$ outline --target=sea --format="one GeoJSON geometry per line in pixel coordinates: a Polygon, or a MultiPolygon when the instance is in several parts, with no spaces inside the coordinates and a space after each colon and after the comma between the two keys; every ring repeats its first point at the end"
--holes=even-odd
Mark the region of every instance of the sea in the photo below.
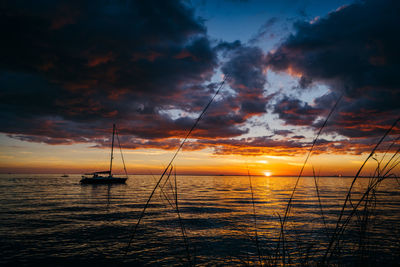
{"type": "MultiPolygon", "coordinates": [[[[79,183],[80,175],[74,174],[64,177],[60,174],[0,174],[0,266],[229,266],[258,265],[262,264],[289,265],[313,264],[323,257],[343,206],[352,178],[338,177],[302,177],[293,193],[297,177],[226,176],[194,176],[178,175],[162,181],[146,205],[160,176],[148,175],[130,175],[126,184],[114,185],[83,185],[79,183]],[[287,205],[292,196],[289,211],[287,205]]],[[[348,224],[335,253],[330,260],[333,265],[357,265],[362,258],[373,265],[392,264],[398,263],[400,251],[400,185],[397,179],[385,179],[368,197],[370,201],[367,209],[363,201],[348,224]]],[[[359,178],[354,185],[348,206],[344,210],[342,218],[346,218],[368,187],[371,179],[359,178]]]]}

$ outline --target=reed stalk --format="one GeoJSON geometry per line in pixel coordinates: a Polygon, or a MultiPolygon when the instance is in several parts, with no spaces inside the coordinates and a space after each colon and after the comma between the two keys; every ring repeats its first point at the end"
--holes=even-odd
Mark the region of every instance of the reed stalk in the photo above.
{"type": "Polygon", "coordinates": [[[254,229],[255,239],[258,257],[259,262],[260,266],[263,266],[262,254],[261,253],[258,235],[257,224],[256,210],[255,205],[253,189],[252,185],[252,181],[250,173],[248,166],[247,168],[249,181],[251,196],[253,212],[254,225],[254,229]]]}

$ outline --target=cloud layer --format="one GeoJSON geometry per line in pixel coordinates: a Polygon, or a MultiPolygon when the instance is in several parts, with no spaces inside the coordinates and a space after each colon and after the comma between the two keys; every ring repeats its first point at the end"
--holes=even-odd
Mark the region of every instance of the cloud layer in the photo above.
{"type": "MultiPolygon", "coordinates": [[[[186,148],[192,150],[213,147],[218,154],[260,155],[264,153],[287,155],[303,153],[310,142],[303,133],[295,130],[302,128],[315,130],[338,98],[344,96],[325,132],[339,137],[334,140],[321,140],[315,152],[354,153],[358,154],[368,150],[370,142],[382,134],[400,113],[399,69],[400,53],[397,47],[399,40],[399,3],[395,1],[365,1],[342,7],[324,17],[309,22],[301,21],[294,23],[295,31],[273,51],[265,53],[250,40],[249,44],[210,40],[203,20],[196,17],[193,9],[180,1],[43,1],[16,1],[1,5],[0,27],[4,37],[0,45],[0,111],[1,131],[20,140],[53,144],[70,144],[80,142],[94,143],[99,146],[107,146],[111,127],[114,122],[118,124],[124,147],[173,149],[194,123],[195,118],[211,98],[218,86],[213,76],[219,71],[228,77],[228,88],[215,102],[194,132],[186,148]],[[286,72],[299,79],[299,86],[295,90],[310,90],[316,84],[325,84],[330,89],[328,93],[307,103],[286,92],[268,93],[267,69],[276,72],[286,72]],[[277,116],[288,129],[270,130],[271,135],[243,137],[250,132],[250,119],[265,114],[277,116]]],[[[257,36],[265,36],[269,27],[278,22],[275,18],[267,21],[263,29],[257,36]]]]}
{"type": "Polygon", "coordinates": [[[105,130],[116,120],[123,126],[122,132],[145,138],[156,138],[174,136],[187,129],[191,122],[189,118],[173,119],[160,112],[171,107],[192,111],[198,109],[208,101],[211,89],[201,85],[209,80],[217,64],[216,55],[211,46],[202,21],[194,17],[193,10],[178,1],[78,1],[72,3],[68,1],[43,1],[33,4],[28,1],[18,1],[6,4],[2,12],[0,23],[5,38],[1,45],[0,81],[2,89],[1,97],[3,132],[31,136],[54,142],[67,138],[76,141],[103,135],[105,130]]]}
{"type": "Polygon", "coordinates": [[[300,105],[299,100],[285,98],[278,103],[274,110],[287,124],[300,125],[319,125],[316,121],[323,110],[329,109],[342,93],[345,97],[340,104],[338,113],[332,120],[333,124],[326,130],[350,137],[380,136],[384,131],[396,118],[400,112],[400,82],[398,78],[400,55],[397,45],[400,40],[399,29],[400,19],[398,12],[400,5],[397,1],[372,1],[368,0],[339,8],[325,17],[316,19],[311,22],[299,22],[295,24],[296,33],[291,35],[277,50],[268,54],[267,63],[270,68],[276,71],[284,71],[301,76],[299,82],[300,88],[304,88],[315,82],[327,84],[332,92],[315,100],[313,108],[304,103],[300,105]]]}

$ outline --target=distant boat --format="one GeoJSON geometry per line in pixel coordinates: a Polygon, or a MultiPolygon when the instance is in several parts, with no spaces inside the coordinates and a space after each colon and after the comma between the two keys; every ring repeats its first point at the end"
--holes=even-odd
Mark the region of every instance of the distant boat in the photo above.
{"type": "Polygon", "coordinates": [[[118,133],[115,124],[113,124],[113,132],[112,137],[111,152],[110,165],[110,169],[106,171],[99,171],[91,173],[87,173],[84,175],[91,175],[91,177],[84,176],[83,175],[81,180],[80,181],[81,184],[121,184],[125,183],[128,178],[121,147],[118,136],[118,133]],[[126,177],[114,177],[112,174],[112,169],[114,146],[114,138],[117,134],[117,138],[120,149],[122,161],[124,166],[126,177]]]}
{"type": "Polygon", "coordinates": [[[70,177],[68,176],[70,175],[64,174],[60,177],[70,177]]]}

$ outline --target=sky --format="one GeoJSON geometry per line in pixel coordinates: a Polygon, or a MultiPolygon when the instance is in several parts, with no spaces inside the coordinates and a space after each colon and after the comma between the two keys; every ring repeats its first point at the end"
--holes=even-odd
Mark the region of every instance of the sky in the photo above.
{"type": "MultiPolygon", "coordinates": [[[[201,112],[225,80],[218,94],[174,161],[178,174],[220,174],[297,175],[316,136],[328,115],[332,112],[313,149],[304,174],[311,175],[313,168],[320,175],[354,175],[375,145],[400,114],[399,68],[400,56],[398,45],[400,36],[398,12],[400,5],[397,1],[313,1],[284,0],[280,1],[231,0],[155,1],[104,0],[100,1],[2,1],[0,5],[0,24],[3,40],[0,44],[0,173],[78,173],[108,169],[113,123],[117,125],[119,139],[129,174],[159,174],[167,164],[201,112]]],[[[364,170],[373,173],[377,161],[389,156],[399,148],[399,126],[395,125],[364,170]]],[[[123,171],[118,150],[114,161],[116,173],[123,171]]]]}

